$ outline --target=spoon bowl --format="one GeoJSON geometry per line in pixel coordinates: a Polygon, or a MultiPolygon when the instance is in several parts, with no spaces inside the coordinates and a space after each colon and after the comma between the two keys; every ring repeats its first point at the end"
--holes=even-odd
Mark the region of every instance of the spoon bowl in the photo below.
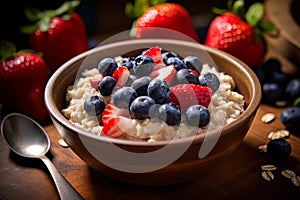
{"type": "Polygon", "coordinates": [[[32,119],[22,114],[18,113],[11,113],[6,116],[3,120],[1,124],[1,129],[2,135],[5,140],[12,151],[21,156],[29,158],[37,158],[43,161],[43,162],[47,167],[53,179],[60,197],[61,199],[70,200],[83,199],[80,195],[61,174],[49,159],[44,155],[49,151],[50,147],[50,141],[44,129],[36,122],[32,119]]]}

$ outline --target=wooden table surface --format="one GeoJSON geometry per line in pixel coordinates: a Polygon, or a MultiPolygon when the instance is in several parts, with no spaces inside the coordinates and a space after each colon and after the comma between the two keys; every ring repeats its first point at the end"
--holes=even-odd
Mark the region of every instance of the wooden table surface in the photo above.
{"type": "MultiPolygon", "coordinates": [[[[293,185],[291,181],[281,175],[281,170],[290,169],[300,175],[300,138],[292,134],[288,140],[292,146],[292,153],[290,157],[283,161],[276,163],[272,163],[266,154],[258,151],[257,147],[268,142],[267,134],[271,131],[284,129],[284,125],[280,122],[280,114],[284,108],[277,108],[262,104],[259,108],[253,124],[250,130],[246,136],[243,144],[236,149],[233,153],[217,161],[214,166],[199,178],[195,180],[175,185],[155,187],[133,185],[110,179],[90,168],[79,158],[75,155],[71,149],[62,147],[57,141],[61,138],[53,125],[44,126],[52,142],[49,156],[57,168],[85,199],[157,199],[195,199],[288,199],[300,199],[300,188],[293,185]],[[260,167],[265,164],[275,164],[278,168],[274,171],[275,179],[269,182],[261,178],[261,171],[260,167]],[[276,119],[268,125],[261,122],[261,116],[267,112],[272,112],[276,115],[276,119]]],[[[0,136],[0,199],[25,200],[59,199],[58,195],[51,178],[43,164],[38,160],[34,160],[22,158],[10,151],[3,138],[0,136]]]]}

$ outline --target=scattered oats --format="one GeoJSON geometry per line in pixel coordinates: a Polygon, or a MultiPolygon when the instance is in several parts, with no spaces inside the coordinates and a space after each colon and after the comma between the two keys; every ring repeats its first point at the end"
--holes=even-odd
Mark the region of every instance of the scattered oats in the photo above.
{"type": "Polygon", "coordinates": [[[267,145],[260,145],[259,147],[258,145],[258,150],[261,152],[267,152],[267,145]]]}
{"type": "Polygon", "coordinates": [[[262,171],[262,176],[265,180],[270,181],[274,179],[274,176],[272,172],[270,171],[262,171]]]}
{"type": "Polygon", "coordinates": [[[300,187],[300,177],[298,176],[294,176],[291,178],[291,182],[292,181],[294,185],[300,187]]]}
{"type": "Polygon", "coordinates": [[[272,140],[281,138],[285,138],[289,137],[290,134],[288,130],[277,130],[279,131],[274,131],[270,132],[269,136],[268,134],[268,139],[272,140]]]}
{"type": "Polygon", "coordinates": [[[263,115],[261,119],[261,121],[267,124],[268,123],[269,123],[275,119],[275,114],[271,113],[267,113],[263,115]]]}
{"type": "Polygon", "coordinates": [[[65,148],[69,147],[69,146],[63,139],[59,139],[61,140],[58,140],[58,142],[61,146],[65,148]]]}
{"type": "Polygon", "coordinates": [[[289,178],[289,179],[296,176],[295,172],[291,170],[283,170],[281,173],[284,177],[289,178]]]}
{"type": "Polygon", "coordinates": [[[281,107],[285,106],[289,103],[286,101],[276,101],[275,104],[276,106],[281,107]]]}
{"type": "Polygon", "coordinates": [[[272,165],[264,165],[260,167],[262,168],[260,169],[267,171],[276,170],[276,166],[272,165]]]}

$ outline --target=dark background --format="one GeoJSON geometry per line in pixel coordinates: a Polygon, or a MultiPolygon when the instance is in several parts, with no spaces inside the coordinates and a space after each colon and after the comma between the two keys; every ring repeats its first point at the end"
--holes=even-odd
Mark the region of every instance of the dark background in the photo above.
{"type": "MultiPolygon", "coordinates": [[[[76,10],[82,17],[85,23],[88,37],[91,40],[95,38],[99,39],[98,35],[102,35],[102,38],[108,36],[130,29],[133,19],[132,19],[125,15],[124,9],[127,2],[129,1],[133,2],[133,0],[112,0],[108,1],[96,0],[82,0],[79,6],[76,10]]],[[[42,10],[55,9],[59,7],[65,0],[9,0],[7,1],[1,1],[0,6],[0,22],[1,26],[0,30],[0,39],[8,40],[14,43],[19,51],[19,49],[29,48],[28,43],[28,35],[22,34],[19,29],[20,26],[30,24],[24,14],[24,7],[35,7],[42,10]]],[[[174,2],[183,5],[188,11],[192,17],[196,28],[200,37],[200,41],[203,41],[206,27],[214,15],[211,10],[212,5],[224,8],[226,7],[226,0],[206,0],[208,1],[190,0],[186,1],[182,0],[169,0],[168,2],[174,2]]],[[[252,3],[260,0],[245,0],[246,7],[252,3]]]]}

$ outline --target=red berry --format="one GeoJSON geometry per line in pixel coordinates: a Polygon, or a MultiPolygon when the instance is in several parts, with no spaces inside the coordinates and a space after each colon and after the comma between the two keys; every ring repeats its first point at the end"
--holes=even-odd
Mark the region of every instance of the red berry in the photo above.
{"type": "Polygon", "coordinates": [[[115,85],[118,87],[123,87],[126,83],[130,75],[130,73],[127,67],[123,66],[118,66],[113,73],[112,77],[114,78],[117,84],[115,85]]]}

